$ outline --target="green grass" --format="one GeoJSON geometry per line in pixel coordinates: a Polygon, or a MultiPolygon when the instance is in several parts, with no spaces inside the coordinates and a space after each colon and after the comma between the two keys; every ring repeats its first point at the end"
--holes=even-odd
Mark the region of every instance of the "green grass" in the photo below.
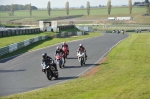
{"type": "Polygon", "coordinates": [[[24,35],[19,35],[15,36],[17,35],[12,36],[2,37],[0,37],[0,48],[8,45],[13,43],[20,42],[24,40],[25,40],[36,37],[37,36],[49,35],[53,34],[50,32],[45,32],[41,33],[35,33],[24,35]],[[4,41],[5,41],[5,42],[4,43],[4,41]]]}
{"type": "MultiPolygon", "coordinates": [[[[94,8],[90,10],[90,16],[87,15],[87,13],[86,9],[70,9],[69,14],[72,15],[78,15],[82,14],[86,16],[83,18],[91,18],[95,17],[100,18],[112,16],[116,17],[117,16],[136,16],[136,18],[140,17],[136,15],[140,15],[146,12],[146,8],[144,7],[133,7],[132,14],[129,14],[129,10],[128,7],[112,7],[111,14],[112,15],[108,15],[107,10],[107,8],[94,8]]],[[[29,17],[29,12],[27,10],[23,11],[15,11],[15,16],[8,16],[8,12],[0,12],[1,17],[0,18],[1,21],[8,20],[12,20],[16,19],[28,21],[34,21],[42,19],[46,19],[60,16],[66,16],[66,12],[65,9],[61,9],[63,10],[53,10],[51,11],[51,15],[49,16],[48,17],[47,10],[33,10],[32,13],[33,16],[31,17],[29,17]]],[[[148,16],[147,18],[149,18],[148,16]]]]}
{"type": "MultiPolygon", "coordinates": [[[[56,44],[61,42],[65,42],[74,40],[86,38],[98,36],[101,34],[99,33],[89,33],[89,35],[78,36],[74,36],[69,38],[51,38],[41,41],[39,41],[28,46],[13,52],[0,57],[0,59],[12,56],[18,54],[24,53],[30,51],[31,51],[45,47],[47,47],[51,45],[56,44]]],[[[7,39],[6,37],[5,42],[7,39]]],[[[20,37],[19,40],[21,40],[20,37]]],[[[29,40],[29,37],[28,38],[29,40]]],[[[23,38],[22,39],[23,41],[23,38]]]]}
{"type": "Polygon", "coordinates": [[[98,66],[98,72],[95,74],[88,76],[83,76],[81,77],[64,83],[41,89],[20,94],[4,97],[1,99],[149,99],[150,95],[150,87],[149,89],[150,83],[150,64],[150,34],[148,33],[144,33],[140,34],[130,34],[130,36],[111,51],[106,58],[106,60],[102,64],[98,66]]]}

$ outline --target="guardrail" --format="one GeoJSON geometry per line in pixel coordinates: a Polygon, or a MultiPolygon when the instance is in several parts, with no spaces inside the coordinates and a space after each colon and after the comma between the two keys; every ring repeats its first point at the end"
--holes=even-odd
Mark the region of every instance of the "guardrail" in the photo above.
{"type": "Polygon", "coordinates": [[[55,33],[54,36],[56,38],[62,38],[72,36],[76,36],[87,35],[89,33],[87,32],[64,32],[60,33],[55,33]]]}
{"type": "Polygon", "coordinates": [[[42,40],[44,40],[50,37],[47,35],[45,36],[40,36],[33,38],[25,40],[21,42],[14,43],[4,47],[0,48],[0,56],[10,53],[24,47],[36,42],[42,40]]]}
{"type": "Polygon", "coordinates": [[[1,28],[0,31],[0,37],[7,36],[16,35],[27,34],[36,33],[40,32],[40,28],[13,28],[15,29],[11,28],[1,28]]]}
{"type": "MultiPolygon", "coordinates": [[[[3,46],[5,47],[0,48],[0,56],[2,56],[6,54],[10,53],[22,48],[27,46],[33,43],[37,42],[41,40],[44,40],[50,37],[47,35],[45,36],[40,36],[33,38],[25,40],[21,42],[14,43],[7,46],[3,46]]],[[[65,32],[61,33],[55,33],[54,36],[56,38],[62,38],[72,36],[77,36],[86,35],[89,33],[87,32],[65,32]]]]}

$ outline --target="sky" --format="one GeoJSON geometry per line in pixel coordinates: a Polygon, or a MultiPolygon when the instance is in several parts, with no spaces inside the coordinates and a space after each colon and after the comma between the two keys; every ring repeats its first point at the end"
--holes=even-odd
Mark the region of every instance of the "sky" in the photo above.
{"type": "MultiPolygon", "coordinates": [[[[0,5],[5,5],[18,4],[22,4],[22,5],[31,3],[31,5],[33,5],[39,8],[46,8],[47,6],[48,1],[52,2],[51,3],[51,7],[54,8],[52,7],[56,7],[60,8],[65,7],[65,3],[68,1],[69,2],[69,6],[72,7],[80,7],[81,5],[86,6],[87,1],[89,1],[91,6],[106,5],[108,0],[0,0],[0,5]]],[[[115,5],[128,5],[128,0],[111,0],[111,4],[114,6],[115,5]]],[[[142,2],[146,0],[132,0],[132,3],[137,2],[142,2]]]]}

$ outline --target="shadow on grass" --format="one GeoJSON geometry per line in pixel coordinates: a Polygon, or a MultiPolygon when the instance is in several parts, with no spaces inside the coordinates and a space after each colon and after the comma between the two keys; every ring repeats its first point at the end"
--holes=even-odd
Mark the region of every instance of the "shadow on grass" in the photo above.
{"type": "Polygon", "coordinates": [[[50,38],[49,38],[45,40],[39,41],[27,46],[17,50],[11,53],[9,53],[0,57],[0,63],[4,63],[15,58],[19,56],[23,53],[27,52],[33,48],[39,45],[40,45],[45,42],[53,39],[52,37],[50,38]]]}
{"type": "Polygon", "coordinates": [[[26,71],[24,69],[22,70],[0,70],[0,73],[6,73],[15,72],[19,72],[26,71]]]}
{"type": "Polygon", "coordinates": [[[109,63],[103,62],[105,63],[101,63],[98,65],[104,65],[109,63]]]}

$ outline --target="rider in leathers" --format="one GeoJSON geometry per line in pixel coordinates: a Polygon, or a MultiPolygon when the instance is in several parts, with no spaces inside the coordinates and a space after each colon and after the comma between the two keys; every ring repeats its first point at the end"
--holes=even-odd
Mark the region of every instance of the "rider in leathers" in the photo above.
{"type": "MultiPolygon", "coordinates": [[[[47,56],[47,53],[43,53],[45,54],[42,54],[43,59],[42,57],[42,63],[40,64],[44,64],[44,62],[47,67],[48,65],[51,66],[51,65],[54,66],[55,70],[58,71],[57,68],[57,67],[53,59],[49,56],[47,56]]],[[[42,72],[44,72],[43,68],[42,67],[42,72]]]]}
{"type": "Polygon", "coordinates": [[[66,47],[68,52],[68,56],[69,54],[69,48],[68,43],[67,45],[64,41],[61,48],[62,49],[64,47],[66,47]]]}
{"type": "Polygon", "coordinates": [[[79,48],[77,50],[77,55],[79,51],[85,52],[85,57],[87,61],[87,56],[86,51],[82,44],[79,44],[79,48]]]}
{"type": "Polygon", "coordinates": [[[66,62],[64,50],[63,52],[62,48],[61,50],[59,46],[57,46],[55,55],[56,57],[56,54],[62,54],[64,59],[64,64],[66,62]]]}

